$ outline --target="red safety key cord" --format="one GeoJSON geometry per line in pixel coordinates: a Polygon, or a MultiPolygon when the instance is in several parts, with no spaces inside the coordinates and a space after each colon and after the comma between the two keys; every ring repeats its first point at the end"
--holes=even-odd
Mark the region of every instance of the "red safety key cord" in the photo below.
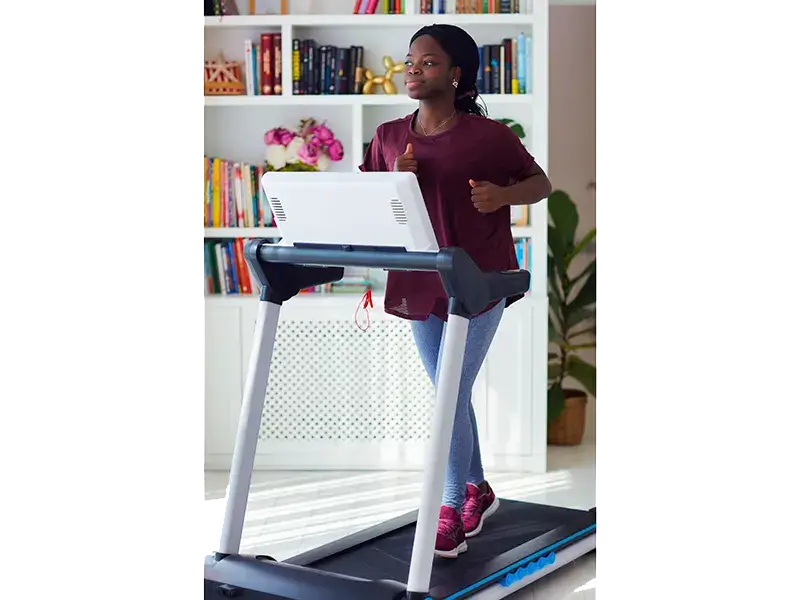
{"type": "Polygon", "coordinates": [[[355,320],[357,327],[363,331],[367,331],[371,324],[371,322],[368,309],[373,307],[371,288],[368,287],[365,293],[357,306],[355,314],[355,320]],[[363,309],[366,315],[366,326],[362,326],[358,319],[359,311],[363,309]]]}

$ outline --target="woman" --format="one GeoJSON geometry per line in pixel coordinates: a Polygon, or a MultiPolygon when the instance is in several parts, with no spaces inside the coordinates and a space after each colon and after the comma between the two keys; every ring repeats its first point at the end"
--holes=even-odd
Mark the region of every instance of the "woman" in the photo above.
{"type": "MultiPolygon", "coordinates": [[[[362,171],[410,171],[416,174],[439,245],[462,247],[482,270],[518,269],[510,222],[510,205],[534,204],[551,193],[550,181],[508,126],[488,118],[476,102],[479,49],[467,32],[453,25],[434,25],[421,28],[412,38],[405,64],[405,84],[409,97],[419,101],[418,109],[408,116],[380,125],[365,154],[362,171]]],[[[480,533],[484,520],[496,511],[499,502],[483,474],[475,416],[471,403],[471,390],[506,306],[522,297],[518,296],[492,303],[472,319],[468,329],[467,342],[435,549],[438,556],[454,558],[467,549],[466,539],[480,533]]],[[[437,273],[391,271],[388,276],[384,310],[410,322],[420,357],[432,381],[436,382],[440,346],[449,302],[437,273]]]]}

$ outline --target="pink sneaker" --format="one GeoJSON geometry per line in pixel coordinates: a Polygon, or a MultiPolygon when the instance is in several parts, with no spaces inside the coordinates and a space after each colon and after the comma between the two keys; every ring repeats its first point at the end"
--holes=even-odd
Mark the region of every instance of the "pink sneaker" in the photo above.
{"type": "Polygon", "coordinates": [[[458,511],[448,506],[442,506],[440,510],[440,515],[437,532],[435,548],[435,555],[447,558],[457,558],[459,554],[467,551],[467,544],[465,538],[465,534],[464,525],[458,511]]]}
{"type": "Polygon", "coordinates": [[[468,538],[475,536],[481,532],[484,521],[496,511],[499,506],[499,502],[489,484],[485,481],[485,492],[473,484],[467,483],[465,500],[461,514],[465,532],[465,537],[468,538]]]}

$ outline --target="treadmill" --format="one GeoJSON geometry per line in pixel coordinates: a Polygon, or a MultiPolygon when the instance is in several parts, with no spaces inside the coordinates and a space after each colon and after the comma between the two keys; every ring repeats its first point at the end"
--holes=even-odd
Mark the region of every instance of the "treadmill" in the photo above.
{"type": "Polygon", "coordinates": [[[260,285],[259,307],[234,452],[219,550],[206,557],[204,572],[204,599],[222,597],[261,600],[494,600],[506,596],[595,549],[596,509],[580,510],[500,498],[499,508],[484,524],[481,534],[468,540],[468,551],[453,559],[434,556],[434,547],[469,319],[494,301],[529,290],[529,271],[482,272],[462,248],[439,248],[414,173],[265,173],[261,182],[281,235],[280,243],[258,238],[248,242],[244,253],[251,273],[260,285]],[[341,280],[346,267],[437,272],[449,300],[448,315],[419,509],[280,562],[267,555],[246,556],[239,551],[270,366],[281,306],[306,288],[341,280]]]}

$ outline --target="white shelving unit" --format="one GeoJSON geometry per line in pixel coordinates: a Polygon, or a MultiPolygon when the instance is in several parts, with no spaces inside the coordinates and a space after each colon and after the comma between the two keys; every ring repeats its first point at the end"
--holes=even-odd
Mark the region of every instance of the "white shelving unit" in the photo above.
{"type": "MultiPolygon", "coordinates": [[[[294,104],[300,104],[310,106],[322,106],[329,105],[340,106],[344,105],[377,106],[400,106],[413,109],[416,103],[406,95],[343,95],[299,96],[287,94],[272,96],[235,96],[205,97],[205,106],[209,107],[228,106],[282,106],[294,104]],[[302,101],[298,102],[301,97],[302,101]]],[[[502,105],[529,104],[534,96],[530,94],[485,94],[480,97],[486,102],[492,105],[502,105]]]]}
{"type": "MultiPolygon", "coordinates": [[[[380,297],[375,294],[371,329],[363,334],[352,321],[360,296],[334,294],[296,298],[284,306],[256,464],[257,468],[350,468],[413,469],[421,467],[425,432],[418,431],[426,421],[433,392],[413,347],[407,322],[384,316],[380,297]],[[360,359],[352,348],[365,353],[360,359]]],[[[205,55],[212,59],[221,51],[227,59],[244,61],[244,40],[270,32],[282,34],[282,96],[205,97],[205,154],[258,165],[265,158],[264,133],[273,126],[295,127],[301,119],[311,117],[327,122],[345,147],[345,159],[330,166],[333,171],[354,171],[362,161],[362,148],[380,123],[409,114],[416,106],[402,91],[402,74],[396,74],[397,95],[292,95],[292,39],[315,39],[321,44],[365,47],[364,66],[379,72],[384,54],[398,61],[405,54],[411,35],[422,25],[444,21],[464,27],[481,46],[523,33],[532,37],[532,54],[528,59],[531,94],[481,95],[491,118],[510,118],[520,123],[527,134],[523,142],[540,165],[547,171],[548,79],[548,0],[523,0],[523,14],[416,14],[419,1],[405,0],[407,15],[352,15],[353,0],[289,0],[289,14],[247,15],[248,0],[239,0],[239,16],[205,17],[205,55]]],[[[508,310],[472,395],[480,426],[481,444],[486,468],[543,471],[546,465],[547,245],[547,201],[531,206],[529,225],[513,228],[514,237],[531,240],[532,288],[527,297],[508,310]]],[[[227,468],[231,457],[257,302],[256,297],[208,296],[206,301],[206,467],[227,468]]],[[[277,230],[270,228],[205,228],[204,238],[277,237],[277,230]]],[[[259,13],[280,11],[280,0],[260,0],[255,7],[259,13]]]]}
{"type": "MultiPolygon", "coordinates": [[[[530,13],[516,14],[412,14],[395,15],[383,14],[363,15],[326,13],[322,22],[317,14],[263,15],[241,15],[218,17],[205,17],[205,27],[210,28],[300,26],[331,27],[373,27],[377,26],[392,27],[419,27],[438,22],[446,22],[464,27],[479,25],[515,25],[529,21],[530,13]]],[[[334,11],[341,8],[335,0],[331,0],[330,5],[334,11]]],[[[412,3],[407,3],[407,9],[415,10],[417,6],[412,3]]],[[[318,7],[330,10],[331,8],[318,2],[318,7]]]]}

